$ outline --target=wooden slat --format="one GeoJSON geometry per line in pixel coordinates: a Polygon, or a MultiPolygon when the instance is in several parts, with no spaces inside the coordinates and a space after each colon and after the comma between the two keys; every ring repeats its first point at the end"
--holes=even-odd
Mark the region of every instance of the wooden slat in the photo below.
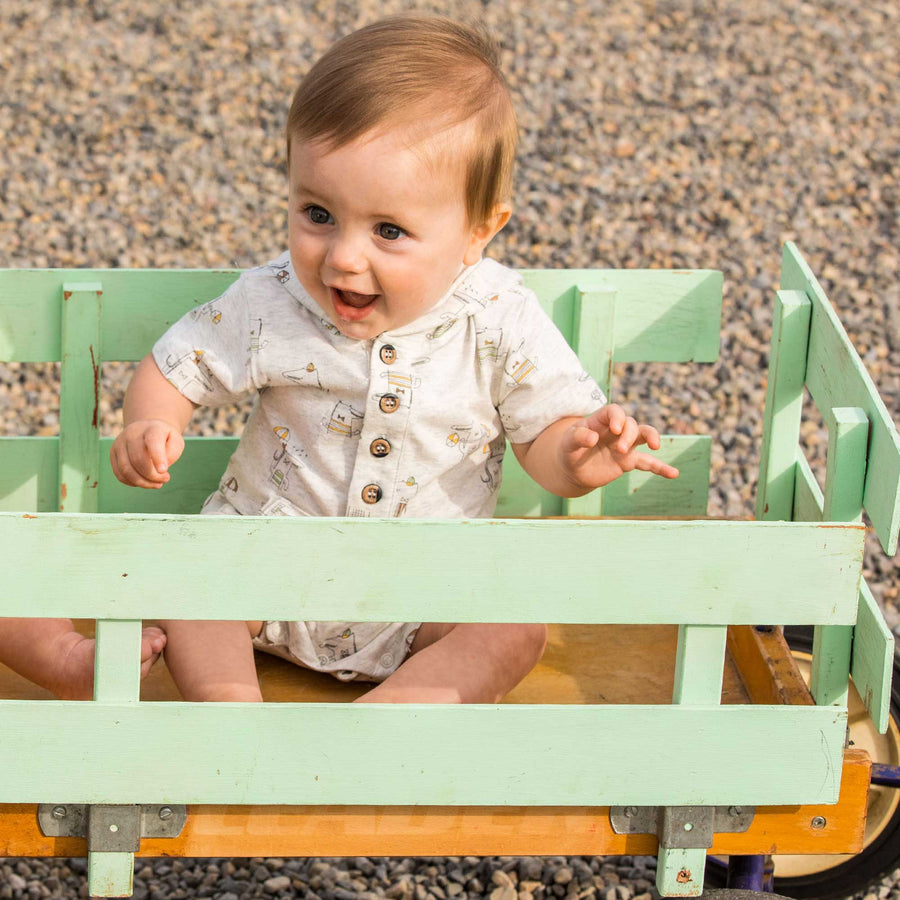
{"type": "Polygon", "coordinates": [[[851,675],[865,707],[880,733],[886,733],[890,721],[891,683],[894,667],[895,644],[893,635],[888,627],[878,606],[867,585],[863,579],[861,586],[858,615],[854,631],[851,666],[851,675]]]}
{"type": "Polygon", "coordinates": [[[97,512],[99,476],[98,463],[101,330],[101,303],[102,287],[99,283],[81,282],[66,282],[63,287],[60,383],[59,510],[88,513],[97,512]]]}
{"type": "MultiPolygon", "coordinates": [[[[185,829],[177,839],[143,839],[139,856],[240,857],[498,855],[654,855],[658,849],[655,835],[616,835],[611,830],[608,807],[390,807],[190,806],[185,829]]],[[[747,833],[715,835],[712,853],[727,855],[778,853],[853,853],[861,851],[871,761],[865,752],[850,749],[844,755],[839,802],[835,805],[759,806],[747,833]],[[810,823],[817,815],[826,819],[826,828],[813,829],[810,823]]],[[[47,856],[76,857],[85,855],[85,841],[73,838],[46,838],[38,830],[34,804],[0,804],[0,856],[47,856]]]]}
{"type": "MultiPolygon", "coordinates": [[[[240,274],[236,270],[203,270],[47,269],[43,270],[0,270],[0,359],[26,362],[58,360],[60,344],[59,312],[61,284],[76,272],[78,281],[103,281],[108,308],[104,313],[103,341],[108,359],[133,360],[141,358],[164,329],[188,310],[220,295],[240,274]]],[[[575,283],[588,290],[613,288],[624,303],[617,327],[617,361],[714,361],[718,357],[722,274],[714,271],[624,270],[522,270],[526,284],[537,292],[566,335],[571,333],[572,311],[570,290],[575,283]]]]}
{"type": "Polygon", "coordinates": [[[793,657],[781,628],[768,627],[761,629],[751,626],[729,626],[728,633],[728,648],[751,702],[758,704],[780,704],[813,705],[814,701],[793,657]]]}
{"type": "Polygon", "coordinates": [[[22,269],[0,270],[0,360],[25,362],[58,361],[61,357],[61,320],[62,286],[65,281],[102,282],[104,293],[104,310],[101,340],[104,350],[103,360],[137,360],[145,355],[162,332],[188,310],[220,295],[240,274],[236,270],[22,269]]]}
{"type": "MultiPolygon", "coordinates": [[[[710,476],[711,438],[704,435],[662,435],[660,451],[648,451],[678,468],[680,473],[678,479],[670,480],[638,471],[627,473],[603,489],[602,512],[608,516],[703,516],[707,513],[710,476]]],[[[503,459],[503,482],[496,512],[497,517],[540,517],[563,515],[563,500],[543,489],[524,472],[510,450],[503,459]]]]}
{"type": "Polygon", "coordinates": [[[776,295],[765,406],[756,512],[757,520],[792,520],[796,461],[807,354],[810,311],[810,303],[805,294],[795,291],[778,291],[776,295]]]}
{"type": "MultiPolygon", "coordinates": [[[[673,703],[692,706],[720,703],[727,638],[727,627],[715,625],[680,625],[679,629],[673,697],[673,703]]],[[[707,849],[701,847],[680,848],[662,844],[658,850],[656,885],[661,896],[698,896],[702,891],[707,849]]]]}
{"type": "Polygon", "coordinates": [[[538,621],[620,623],[747,624],[763,620],[791,624],[853,624],[856,614],[864,534],[862,525],[716,521],[578,520],[488,520],[458,521],[176,516],[171,517],[0,513],[0,579],[8,590],[0,600],[0,614],[102,618],[321,619],[345,621],[420,621],[426,596],[428,614],[436,621],[538,621]],[[446,571],[446,559],[466,560],[465,577],[446,571]],[[20,561],[24,559],[39,560],[40,579],[20,561]],[[197,560],[205,560],[203,578],[197,578],[197,560]]]}
{"type": "Polygon", "coordinates": [[[58,509],[59,466],[59,440],[55,437],[0,437],[0,511],[49,512],[58,509]]]}
{"type": "Polygon", "coordinates": [[[864,411],[858,408],[840,408],[827,409],[824,417],[828,428],[829,440],[824,493],[823,518],[829,521],[855,522],[861,520],[863,495],[866,467],[866,452],[868,432],[868,421],[864,411]]]}
{"type": "Polygon", "coordinates": [[[100,511],[104,513],[165,513],[186,514],[199,513],[203,502],[217,488],[228,461],[238,444],[238,439],[231,437],[187,437],[182,457],[171,468],[171,480],[157,491],[126,486],[118,481],[113,474],[109,458],[109,450],[113,442],[112,438],[100,439],[100,511]]]}
{"type": "Polygon", "coordinates": [[[511,705],[129,703],[0,701],[4,730],[0,750],[0,771],[15,771],[16,777],[0,784],[0,802],[145,802],[514,805],[705,805],[836,802],[848,713],[836,707],[511,705]],[[65,754],[46,735],[65,735],[65,754]],[[666,747],[666,766],[659,766],[659,747],[666,747]],[[641,741],[622,740],[627,733],[641,734],[641,741]]]}
{"type": "Polygon", "coordinates": [[[870,429],[864,505],[886,553],[896,554],[900,521],[900,440],[889,413],[823,290],[795,246],[789,243],[784,248],[781,283],[782,288],[803,291],[813,303],[806,385],[820,411],[836,407],[859,407],[864,410],[870,424],[870,429]]]}
{"type": "MultiPolygon", "coordinates": [[[[569,341],[588,373],[592,375],[606,397],[610,398],[614,351],[616,342],[615,312],[616,306],[616,291],[611,288],[588,290],[576,287],[574,291],[573,321],[569,341]]],[[[572,498],[561,498],[561,509],[564,515],[597,516],[602,514],[605,488],[600,488],[578,497],[572,498]]]]}
{"type": "Polygon", "coordinates": [[[797,454],[796,477],[794,486],[793,519],[797,521],[819,522],[823,521],[824,495],[806,458],[798,449],[797,454]]]}
{"type": "Polygon", "coordinates": [[[723,277],[721,272],[708,270],[687,271],[626,269],[612,270],[521,270],[525,284],[537,293],[543,304],[565,334],[572,334],[568,324],[572,319],[570,287],[576,283],[582,290],[611,289],[616,290],[616,341],[615,360],[619,362],[667,361],[676,362],[713,362],[718,358],[723,277]]]}

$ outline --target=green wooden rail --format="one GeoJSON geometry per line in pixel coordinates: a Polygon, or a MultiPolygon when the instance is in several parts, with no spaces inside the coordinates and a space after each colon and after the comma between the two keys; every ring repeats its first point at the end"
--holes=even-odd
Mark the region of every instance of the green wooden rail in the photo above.
{"type": "MultiPolygon", "coordinates": [[[[194,516],[235,446],[233,437],[191,438],[172,484],[157,492],[126,488],[113,479],[98,421],[100,370],[105,361],[140,359],[167,324],[218,295],[239,275],[236,271],[0,270],[0,360],[61,362],[60,437],[0,437],[0,615],[96,618],[98,622],[94,703],[0,701],[0,802],[337,804],[704,805],[835,802],[839,788],[850,669],[876,723],[886,728],[893,641],[861,576],[864,508],[889,553],[897,547],[900,443],[883,405],[820,288],[793,246],[787,245],[776,307],[757,522],[704,521],[709,477],[710,437],[666,435],[659,453],[682,470],[675,483],[633,474],[586,498],[564,502],[530,483],[508,454],[498,516],[526,519],[481,521],[236,518],[194,516]],[[672,706],[429,706],[141,703],[139,698],[138,648],[143,617],[475,621],[680,624],[672,706]],[[736,623],[815,624],[814,707],[719,706],[727,626],[736,623]],[[820,490],[797,446],[804,383],[830,426],[826,489],[820,490]],[[695,521],[537,519],[542,516],[600,515],[612,516],[688,516],[695,521]],[[626,728],[643,736],[637,744],[617,738],[626,728]],[[46,734],[65,734],[63,752],[46,734]],[[327,754],[315,735],[329,734],[327,754]]],[[[614,361],[712,362],[718,355],[722,278],[716,271],[524,271],[523,275],[590,371],[614,398],[614,361]]],[[[658,886],[666,896],[699,894],[704,850],[660,850],[658,886]]],[[[90,853],[90,890],[110,895],[130,892],[131,853],[90,853]]]]}

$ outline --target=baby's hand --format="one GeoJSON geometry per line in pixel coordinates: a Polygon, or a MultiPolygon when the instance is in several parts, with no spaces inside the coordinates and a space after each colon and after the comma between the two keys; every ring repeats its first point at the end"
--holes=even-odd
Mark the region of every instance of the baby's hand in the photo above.
{"type": "Polygon", "coordinates": [[[184,441],[179,430],[168,422],[158,419],[132,421],[117,437],[110,450],[110,457],[114,475],[125,485],[157,489],[170,480],[168,469],[183,453],[184,441]]]}
{"type": "Polygon", "coordinates": [[[678,470],[649,454],[635,449],[643,445],[655,450],[660,448],[660,435],[652,426],[639,424],[618,405],[609,404],[571,425],[564,434],[560,447],[561,463],[569,478],[579,487],[591,489],[605,485],[627,472],[637,469],[671,479],[678,477],[678,470]]]}

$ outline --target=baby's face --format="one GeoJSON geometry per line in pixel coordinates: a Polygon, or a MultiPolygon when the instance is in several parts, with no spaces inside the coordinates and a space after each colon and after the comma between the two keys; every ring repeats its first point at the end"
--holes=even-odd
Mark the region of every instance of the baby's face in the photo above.
{"type": "Polygon", "coordinates": [[[496,229],[491,226],[471,227],[466,218],[462,166],[431,166],[404,141],[403,134],[391,132],[363,138],[333,150],[318,142],[295,140],[291,148],[289,203],[289,246],[292,264],[303,286],[337,328],[348,337],[365,340],[409,324],[439,302],[463,267],[475,263],[496,229]]]}

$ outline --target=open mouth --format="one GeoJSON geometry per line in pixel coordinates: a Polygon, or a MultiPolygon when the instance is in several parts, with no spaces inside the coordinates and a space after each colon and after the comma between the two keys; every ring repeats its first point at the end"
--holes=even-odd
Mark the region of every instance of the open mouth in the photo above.
{"type": "Polygon", "coordinates": [[[379,296],[378,294],[364,294],[330,287],[331,297],[336,314],[342,319],[349,321],[360,321],[371,313],[379,296]]]}

